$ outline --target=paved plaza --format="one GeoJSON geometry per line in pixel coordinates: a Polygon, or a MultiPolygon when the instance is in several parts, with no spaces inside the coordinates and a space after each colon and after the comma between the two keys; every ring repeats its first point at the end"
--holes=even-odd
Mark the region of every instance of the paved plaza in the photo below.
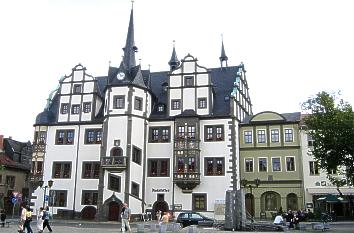
{"type": "MultiPolygon", "coordinates": [[[[51,223],[54,233],[99,233],[103,232],[108,233],[120,233],[120,224],[116,222],[95,222],[64,220],[56,220],[51,223]]],[[[331,229],[324,231],[330,233],[354,233],[354,222],[335,222],[330,225],[331,229]]],[[[225,231],[217,229],[209,228],[197,228],[192,231],[188,228],[184,228],[174,232],[183,233],[230,233],[230,231],[225,231]]],[[[0,233],[17,233],[17,220],[9,220],[12,221],[9,227],[0,228],[0,233]]],[[[307,231],[293,230],[289,230],[288,232],[298,233],[305,232],[323,232],[310,229],[305,230],[307,231]]],[[[132,223],[132,232],[137,232],[137,225],[142,223],[132,223]]],[[[36,223],[34,221],[31,225],[34,233],[38,232],[36,227],[36,223]]],[[[146,228],[145,231],[146,232],[154,233],[159,231],[151,231],[146,228]]],[[[46,228],[44,232],[49,232],[46,228]]]]}

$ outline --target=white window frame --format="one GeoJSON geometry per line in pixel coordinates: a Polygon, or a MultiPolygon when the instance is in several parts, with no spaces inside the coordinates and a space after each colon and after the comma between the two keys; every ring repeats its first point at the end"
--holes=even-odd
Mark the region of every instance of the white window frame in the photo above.
{"type": "Polygon", "coordinates": [[[267,138],[266,129],[257,129],[257,143],[260,144],[266,144],[267,142],[267,138]],[[259,133],[260,131],[264,131],[264,134],[263,134],[265,138],[264,137],[264,142],[259,142],[259,133]]]}
{"type": "Polygon", "coordinates": [[[293,143],[294,141],[294,132],[295,132],[293,128],[284,128],[283,135],[284,139],[284,143],[293,143]],[[286,130],[291,130],[292,132],[292,141],[286,141],[286,132],[285,134],[286,130]]]}
{"type": "Polygon", "coordinates": [[[245,173],[254,173],[254,169],[255,171],[254,166],[254,158],[250,157],[246,158],[244,158],[244,169],[245,173]],[[250,160],[252,161],[252,171],[247,171],[246,161],[247,161],[250,160]]]}
{"type": "Polygon", "coordinates": [[[268,162],[268,158],[266,157],[259,157],[258,160],[258,172],[268,172],[269,168],[268,170],[268,164],[269,164],[268,162]],[[266,171],[260,171],[260,166],[259,165],[260,159],[265,159],[266,161],[267,166],[266,167],[266,171]]]}
{"type": "Polygon", "coordinates": [[[269,134],[270,132],[269,136],[270,138],[270,142],[273,143],[280,143],[281,139],[281,135],[280,130],[279,128],[271,128],[269,134]],[[272,131],[273,131],[276,130],[278,131],[278,141],[273,141],[272,135],[272,131]]]}
{"type": "Polygon", "coordinates": [[[287,172],[295,172],[296,170],[296,163],[295,156],[286,156],[285,159],[284,164],[285,162],[285,168],[287,172]],[[287,158],[293,158],[294,160],[294,170],[288,170],[287,162],[287,158]]]}
{"type": "Polygon", "coordinates": [[[244,130],[243,132],[243,136],[244,144],[252,144],[253,142],[253,131],[251,130],[244,130]],[[246,142],[245,138],[245,134],[246,132],[250,132],[251,140],[250,142],[246,142]]]}
{"type": "Polygon", "coordinates": [[[281,161],[281,157],[271,157],[271,164],[272,172],[282,172],[282,168],[281,163],[282,165],[281,161]],[[273,163],[273,159],[277,159],[275,158],[279,158],[280,162],[279,160],[280,170],[279,171],[275,171],[274,168],[273,163]]]}

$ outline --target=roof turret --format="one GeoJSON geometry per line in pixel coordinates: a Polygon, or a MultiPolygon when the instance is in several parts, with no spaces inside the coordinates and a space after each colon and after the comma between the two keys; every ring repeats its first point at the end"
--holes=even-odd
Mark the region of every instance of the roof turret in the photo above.
{"type": "Polygon", "coordinates": [[[219,58],[221,66],[222,68],[223,66],[223,62],[225,62],[227,68],[228,66],[228,62],[227,64],[228,57],[226,56],[223,40],[223,36],[222,39],[222,43],[221,52],[221,56],[219,58]]]}
{"type": "Polygon", "coordinates": [[[180,65],[180,61],[178,60],[177,55],[175,49],[175,41],[173,41],[173,49],[170,61],[168,63],[170,66],[170,70],[172,70],[176,68],[180,65]]]}

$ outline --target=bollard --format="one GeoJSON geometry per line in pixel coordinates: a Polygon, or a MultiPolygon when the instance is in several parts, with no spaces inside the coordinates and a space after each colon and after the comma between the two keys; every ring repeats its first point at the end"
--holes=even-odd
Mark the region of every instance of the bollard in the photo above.
{"type": "Polygon", "coordinates": [[[139,233],[143,233],[144,231],[144,224],[137,224],[137,232],[139,233]]]}

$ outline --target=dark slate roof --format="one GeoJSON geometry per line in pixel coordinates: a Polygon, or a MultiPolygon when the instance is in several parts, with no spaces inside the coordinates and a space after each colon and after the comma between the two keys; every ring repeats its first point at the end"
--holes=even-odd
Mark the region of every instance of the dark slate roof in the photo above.
{"type": "MultiPolygon", "coordinates": [[[[109,85],[134,85],[139,86],[148,90],[151,92],[154,102],[153,110],[150,116],[151,119],[168,119],[167,112],[169,111],[159,112],[157,106],[160,104],[168,105],[167,100],[167,93],[162,87],[168,83],[169,71],[151,72],[148,70],[141,70],[139,65],[132,68],[128,78],[123,80],[118,80],[116,77],[121,68],[109,67],[108,76],[104,76],[96,77],[98,89],[98,94],[103,100],[105,88],[109,85]]],[[[216,68],[207,69],[210,73],[212,84],[214,102],[211,115],[199,117],[226,117],[230,116],[230,95],[233,89],[234,83],[239,66],[234,66],[230,67],[216,68]]],[[[57,112],[59,108],[59,96],[56,94],[49,108],[45,110],[37,116],[35,125],[46,125],[55,124],[56,120],[57,112]]],[[[103,106],[98,117],[92,122],[102,122],[103,118],[103,106]]]]}
{"type": "Polygon", "coordinates": [[[13,168],[23,170],[29,172],[31,167],[28,165],[27,165],[14,161],[6,155],[0,153],[0,164],[5,166],[7,168],[13,168]]]}
{"type": "MultiPolygon", "coordinates": [[[[299,112],[295,112],[291,113],[283,113],[279,114],[281,115],[285,118],[285,122],[283,123],[291,123],[300,122],[301,118],[301,113],[299,112]]],[[[254,115],[246,116],[241,124],[245,125],[250,124],[252,124],[251,121],[252,118],[256,115],[263,113],[264,112],[261,112],[254,115]]],[[[256,122],[257,124],[260,123],[264,124],[264,122],[256,122]]],[[[278,120],[277,122],[279,122],[278,120]]]]}

